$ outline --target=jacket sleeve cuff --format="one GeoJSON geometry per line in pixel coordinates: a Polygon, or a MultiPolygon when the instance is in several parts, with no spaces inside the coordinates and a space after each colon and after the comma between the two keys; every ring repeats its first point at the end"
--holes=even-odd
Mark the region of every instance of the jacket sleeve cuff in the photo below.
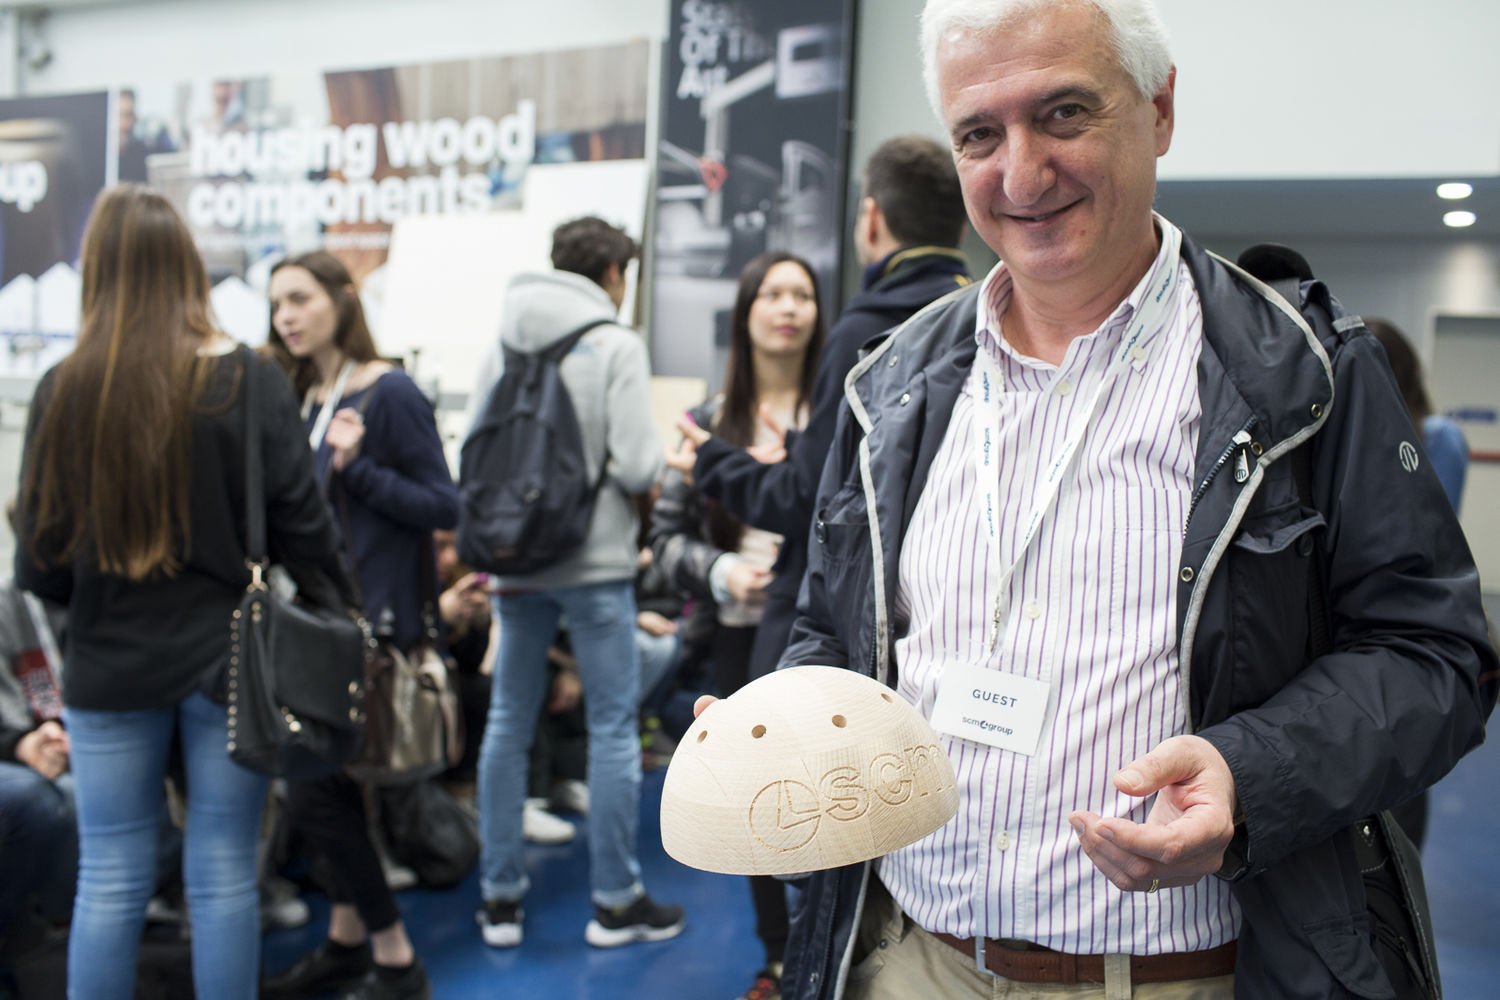
{"type": "Polygon", "coordinates": [[[28,734],[30,730],[10,729],[0,730],[0,761],[20,763],[16,755],[19,742],[28,734]]]}
{"type": "Polygon", "coordinates": [[[738,554],[726,552],[715,559],[710,568],[709,575],[709,586],[715,603],[722,605],[728,603],[733,599],[728,587],[728,578],[730,573],[740,562],[741,558],[738,554]]]}
{"type": "Polygon", "coordinates": [[[693,472],[694,480],[706,495],[717,497],[712,484],[713,474],[717,465],[723,461],[725,457],[741,449],[729,444],[715,434],[697,449],[693,472]]]}
{"type": "Polygon", "coordinates": [[[1234,777],[1236,798],[1233,835],[1225,851],[1223,863],[1214,876],[1229,882],[1238,881],[1257,873],[1256,852],[1257,843],[1253,842],[1248,818],[1257,813],[1257,791],[1236,739],[1221,725],[1200,731],[1197,735],[1211,743],[1220,754],[1234,777]]]}

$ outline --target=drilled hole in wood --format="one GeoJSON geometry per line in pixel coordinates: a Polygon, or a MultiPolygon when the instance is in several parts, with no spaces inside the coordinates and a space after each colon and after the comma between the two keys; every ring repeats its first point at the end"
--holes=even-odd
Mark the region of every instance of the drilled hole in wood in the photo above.
{"type": "Polygon", "coordinates": [[[840,715],[834,715],[831,720],[834,726],[840,728],[844,728],[847,724],[844,716],[840,715]]]}
{"type": "Polygon", "coordinates": [[[766,727],[763,725],[757,725],[752,729],[751,734],[753,738],[758,739],[762,738],[766,733],[766,727]]]}
{"type": "Polygon", "coordinates": [[[892,703],[893,699],[890,695],[886,693],[882,693],[881,698],[888,703],[892,703]]]}
{"type": "Polygon", "coordinates": [[[699,734],[697,738],[697,743],[702,743],[706,739],[708,734],[706,730],[702,730],[699,734]]]}

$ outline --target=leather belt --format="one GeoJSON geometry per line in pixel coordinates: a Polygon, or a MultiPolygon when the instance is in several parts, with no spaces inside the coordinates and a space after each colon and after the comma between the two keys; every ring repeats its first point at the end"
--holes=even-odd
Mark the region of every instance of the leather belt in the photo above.
{"type": "MultiPolygon", "coordinates": [[[[1014,944],[986,938],[984,950],[985,966],[994,975],[1018,982],[1072,984],[1105,982],[1103,955],[1074,955],[1034,946],[1019,948],[1014,944]]],[[[1209,950],[1144,956],[1128,956],[1132,982],[1166,982],[1217,977],[1234,973],[1236,953],[1235,941],[1209,950]]],[[[972,959],[975,953],[974,940],[935,932],[932,936],[972,959]]]]}

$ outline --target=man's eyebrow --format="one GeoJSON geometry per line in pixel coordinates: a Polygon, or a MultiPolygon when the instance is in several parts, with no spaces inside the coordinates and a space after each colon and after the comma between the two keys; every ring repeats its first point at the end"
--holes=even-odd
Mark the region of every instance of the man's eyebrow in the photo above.
{"type": "MultiPolygon", "coordinates": [[[[1033,108],[1042,108],[1067,99],[1074,99],[1088,104],[1097,105],[1103,103],[1103,99],[1099,92],[1092,88],[1082,84],[1066,84],[1045,93],[1035,99],[1032,103],[1033,108]]],[[[979,110],[971,113],[955,121],[948,130],[950,137],[957,137],[975,126],[993,121],[996,116],[989,110],[979,110]]]]}
{"type": "Polygon", "coordinates": [[[960,135],[967,131],[973,126],[990,121],[994,117],[987,111],[977,111],[958,119],[948,130],[951,137],[960,135]]]}
{"type": "Polygon", "coordinates": [[[1049,105],[1065,99],[1071,98],[1094,104],[1102,103],[1102,99],[1099,93],[1091,88],[1080,84],[1072,84],[1063,86],[1048,92],[1036,100],[1036,106],[1042,106],[1049,105]]]}

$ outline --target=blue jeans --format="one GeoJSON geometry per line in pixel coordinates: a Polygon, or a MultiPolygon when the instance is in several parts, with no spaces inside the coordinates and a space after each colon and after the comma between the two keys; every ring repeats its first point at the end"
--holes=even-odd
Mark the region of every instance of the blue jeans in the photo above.
{"type": "Polygon", "coordinates": [[[254,1000],[258,991],[260,937],[256,847],[267,779],[232,762],[226,752],[226,709],[195,693],[173,708],[125,711],[66,709],[81,847],[79,882],[69,943],[69,996],[89,1000],[131,1000],[146,905],[156,880],[158,839],[168,753],[174,731],[179,732],[187,781],[183,876],[192,929],[192,959],[196,996],[228,1000],[254,1000]]]}
{"type": "Polygon", "coordinates": [[[548,687],[547,652],[555,637],[560,616],[565,615],[583,689],[588,734],[589,836],[591,895],[597,906],[627,906],[643,893],[636,850],[641,774],[637,708],[641,684],[635,638],[636,608],[631,580],[498,596],[496,610],[500,631],[489,713],[479,758],[478,791],[481,825],[481,891],[485,900],[519,901],[530,886],[525,867],[522,814],[534,728],[548,687]]]}

